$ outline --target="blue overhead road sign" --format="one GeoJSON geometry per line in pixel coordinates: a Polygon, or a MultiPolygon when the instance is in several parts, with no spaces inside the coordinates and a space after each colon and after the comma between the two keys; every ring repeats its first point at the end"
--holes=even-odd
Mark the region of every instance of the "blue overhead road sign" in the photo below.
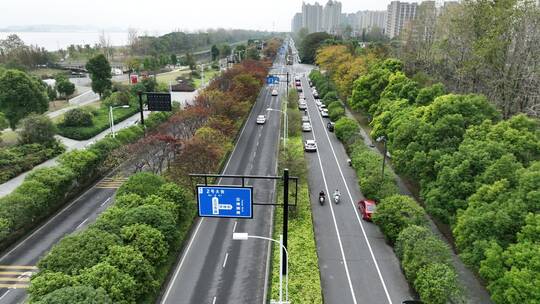
{"type": "Polygon", "coordinates": [[[267,76],[267,84],[279,84],[279,77],[271,75],[267,76]]]}
{"type": "Polygon", "coordinates": [[[204,217],[215,217],[238,218],[253,218],[253,206],[252,202],[253,198],[253,191],[252,187],[217,186],[216,186],[197,186],[197,197],[199,213],[199,216],[204,217]]]}

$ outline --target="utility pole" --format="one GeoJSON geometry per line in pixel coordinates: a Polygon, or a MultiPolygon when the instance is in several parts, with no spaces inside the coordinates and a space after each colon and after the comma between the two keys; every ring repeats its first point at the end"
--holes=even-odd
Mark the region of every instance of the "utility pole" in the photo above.
{"type": "Polygon", "coordinates": [[[144,116],[143,112],[143,108],[142,91],[138,91],[139,101],[140,114],[141,118],[141,123],[143,127],[143,129],[145,129],[144,116]]]}
{"type": "MultiPolygon", "coordinates": [[[[287,248],[288,230],[288,218],[289,204],[288,200],[289,196],[289,170],[285,167],[283,174],[283,191],[284,199],[283,222],[283,243],[282,256],[283,260],[282,265],[287,265],[287,256],[285,250],[287,248]]],[[[287,274],[287,270],[284,266],[282,269],[282,274],[285,275],[287,274]]]]}

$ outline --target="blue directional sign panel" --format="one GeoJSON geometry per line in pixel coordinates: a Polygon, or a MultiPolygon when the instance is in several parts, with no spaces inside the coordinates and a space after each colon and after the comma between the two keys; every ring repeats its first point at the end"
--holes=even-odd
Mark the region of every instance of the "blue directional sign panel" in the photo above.
{"type": "Polygon", "coordinates": [[[267,84],[279,84],[279,77],[271,75],[267,76],[267,84]]]}
{"type": "Polygon", "coordinates": [[[253,187],[217,186],[197,186],[197,197],[199,213],[199,216],[203,217],[236,218],[253,218],[253,187]]]}

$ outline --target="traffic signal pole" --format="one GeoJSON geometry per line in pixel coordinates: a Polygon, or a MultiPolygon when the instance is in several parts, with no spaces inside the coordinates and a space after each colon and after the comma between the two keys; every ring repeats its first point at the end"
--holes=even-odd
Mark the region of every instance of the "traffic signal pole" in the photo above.
{"type": "MultiPolygon", "coordinates": [[[[283,208],[283,247],[285,248],[281,248],[282,252],[282,265],[287,265],[287,255],[285,251],[287,247],[288,231],[288,223],[289,201],[289,170],[284,168],[283,177],[283,196],[284,201],[283,208]]],[[[286,267],[282,267],[282,274],[285,275],[288,273],[286,267]]]]}

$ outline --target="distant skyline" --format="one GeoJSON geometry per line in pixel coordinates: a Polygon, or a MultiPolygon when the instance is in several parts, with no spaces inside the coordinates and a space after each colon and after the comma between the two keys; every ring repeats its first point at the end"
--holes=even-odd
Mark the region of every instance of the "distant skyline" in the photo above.
{"type": "MultiPolygon", "coordinates": [[[[227,28],[275,31],[289,31],[291,19],[295,13],[301,11],[302,1],[280,0],[265,1],[241,0],[218,1],[212,0],[183,1],[173,2],[169,0],[154,0],[150,1],[134,0],[95,0],[91,1],[69,0],[22,0],[14,1],[0,0],[0,9],[2,16],[0,23],[0,29],[12,26],[27,26],[44,24],[51,25],[88,25],[93,28],[106,29],[125,29],[132,27],[152,34],[156,32],[161,34],[175,30],[204,30],[210,28],[227,28]],[[152,7],[156,13],[151,13],[152,7]]],[[[361,10],[385,10],[391,0],[342,0],[342,12],[351,13],[361,10]]],[[[318,1],[309,0],[304,2],[325,4],[328,0],[318,1]]]]}

